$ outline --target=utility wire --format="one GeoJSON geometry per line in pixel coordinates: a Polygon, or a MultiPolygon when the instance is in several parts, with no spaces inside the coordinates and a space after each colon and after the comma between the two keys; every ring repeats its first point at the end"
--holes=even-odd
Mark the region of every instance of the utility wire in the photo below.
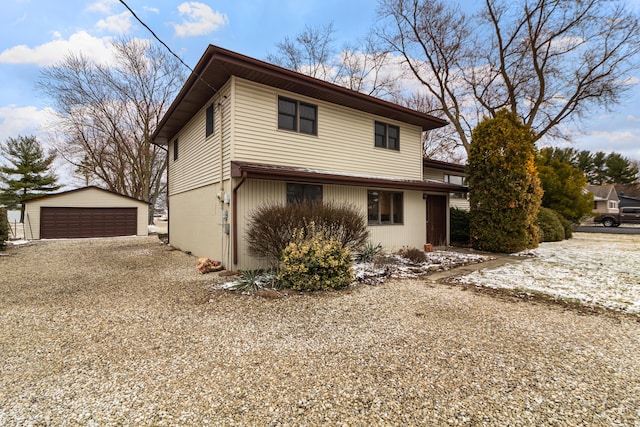
{"type": "Polygon", "coordinates": [[[192,67],[185,63],[182,58],[175,53],[164,41],[160,39],[152,29],[144,22],[140,19],[137,15],[128,5],[124,0],[119,0],[138,22],[146,28],[158,42],[162,44],[177,60],[194,74],[204,83],[215,92],[219,91],[211,85],[205,80],[203,79],[201,75],[195,72],[192,67]]]}

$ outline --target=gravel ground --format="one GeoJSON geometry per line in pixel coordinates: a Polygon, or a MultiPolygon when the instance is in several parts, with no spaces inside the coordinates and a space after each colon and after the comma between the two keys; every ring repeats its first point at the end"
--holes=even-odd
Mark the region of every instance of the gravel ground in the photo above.
{"type": "Polygon", "coordinates": [[[299,425],[469,425],[640,426],[640,318],[616,313],[592,313],[547,303],[483,294],[464,287],[434,283],[428,278],[387,282],[381,286],[359,286],[347,292],[289,296],[275,300],[210,289],[215,275],[198,275],[194,258],[160,244],[154,237],[85,240],[43,241],[10,249],[9,256],[0,256],[0,355],[0,425],[157,425],[299,425]]]}

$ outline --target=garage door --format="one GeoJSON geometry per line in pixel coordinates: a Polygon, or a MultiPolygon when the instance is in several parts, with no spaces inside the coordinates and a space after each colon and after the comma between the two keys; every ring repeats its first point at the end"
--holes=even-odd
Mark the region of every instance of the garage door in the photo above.
{"type": "Polygon", "coordinates": [[[137,235],[137,208],[78,208],[56,207],[41,207],[40,234],[41,238],[76,238],[99,237],[137,235]]]}

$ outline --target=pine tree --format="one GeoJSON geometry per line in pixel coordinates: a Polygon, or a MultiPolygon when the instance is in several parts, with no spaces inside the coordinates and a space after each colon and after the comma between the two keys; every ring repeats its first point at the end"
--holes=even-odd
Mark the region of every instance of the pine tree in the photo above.
{"type": "Polygon", "coordinates": [[[535,151],[534,136],[528,126],[524,125],[517,115],[502,109],[491,119],[485,119],[472,131],[472,143],[470,144],[468,178],[470,193],[470,226],[471,242],[474,248],[494,252],[511,253],[538,246],[539,238],[536,222],[542,196],[542,190],[535,164],[535,151]]]}
{"type": "Polygon", "coordinates": [[[57,176],[50,170],[57,154],[52,151],[45,155],[41,145],[34,136],[19,136],[15,138],[8,138],[5,143],[0,145],[0,152],[7,164],[0,167],[0,204],[4,204],[9,209],[21,208],[20,222],[24,222],[24,207],[21,203],[38,196],[56,191],[61,187],[57,183],[57,176]]]}

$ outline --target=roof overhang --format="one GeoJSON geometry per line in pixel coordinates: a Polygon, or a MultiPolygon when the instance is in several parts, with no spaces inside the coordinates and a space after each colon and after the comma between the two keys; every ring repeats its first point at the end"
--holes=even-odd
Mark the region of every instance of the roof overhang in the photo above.
{"type": "Polygon", "coordinates": [[[322,184],[343,185],[365,187],[410,190],[429,192],[467,192],[469,187],[446,183],[433,181],[409,180],[350,174],[343,174],[327,171],[277,165],[261,164],[237,161],[231,161],[231,177],[236,178],[247,178],[322,184]]]}
{"type": "Polygon", "coordinates": [[[461,173],[466,173],[466,166],[462,164],[455,163],[425,158],[423,160],[423,166],[431,168],[444,170],[452,172],[461,173]]]}
{"type": "Polygon", "coordinates": [[[233,76],[320,100],[366,112],[386,118],[418,126],[424,131],[441,127],[447,124],[445,120],[358,92],[252,58],[215,46],[209,45],[179,93],[160,122],[152,137],[154,144],[166,145],[225,83],[233,76]]]}

